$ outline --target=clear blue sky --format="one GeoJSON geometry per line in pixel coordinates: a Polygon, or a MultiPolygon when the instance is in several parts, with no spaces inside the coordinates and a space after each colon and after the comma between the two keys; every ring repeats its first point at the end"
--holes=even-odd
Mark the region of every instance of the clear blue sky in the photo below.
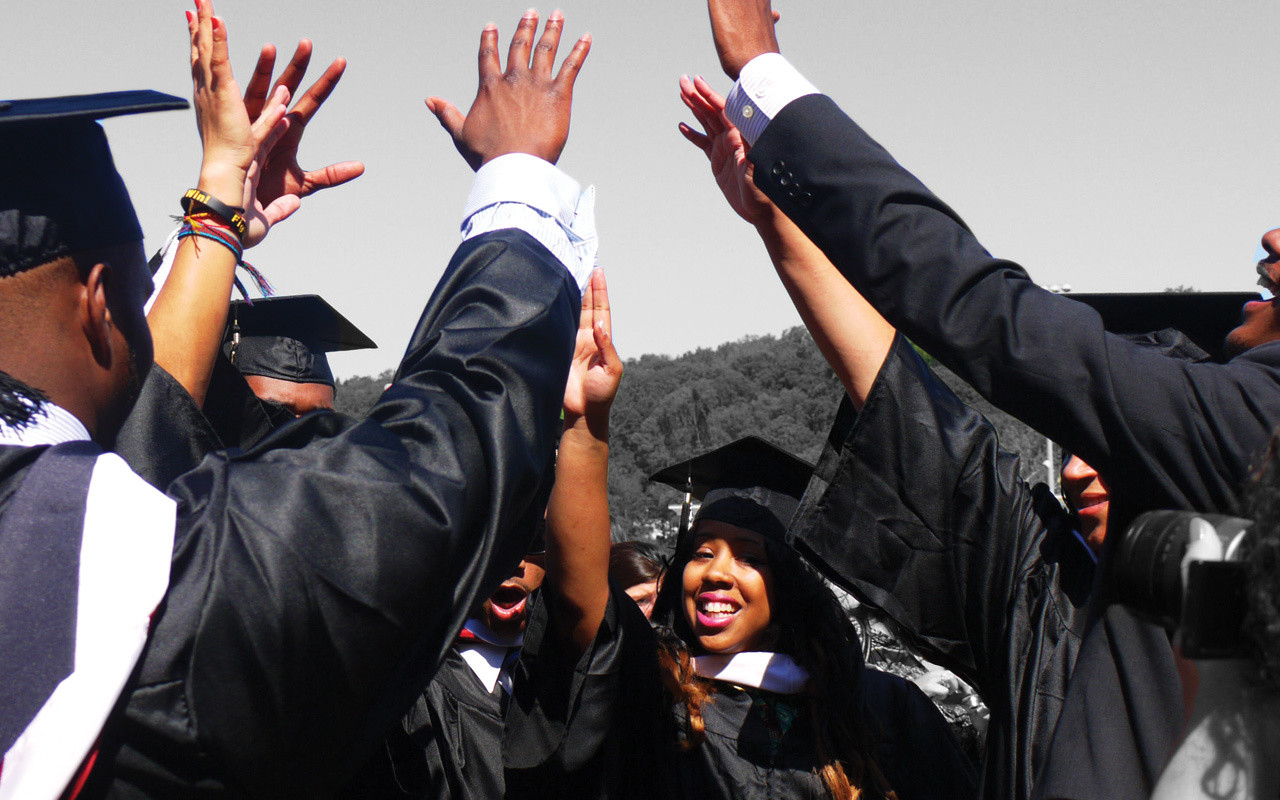
{"type": "MultiPolygon", "coordinates": [[[[1021,262],[1042,284],[1069,283],[1081,291],[1132,291],[1186,284],[1202,289],[1248,289],[1258,235],[1280,222],[1280,70],[1273,62],[1270,32],[1280,29],[1280,2],[1253,0],[1217,4],[1084,0],[1071,4],[1018,0],[876,3],[779,0],[783,52],[957,211],[994,253],[1021,262]]],[[[480,28],[493,19],[506,39],[525,7],[514,2],[223,0],[237,75],[246,78],[262,42],[275,42],[285,58],[300,35],[316,41],[315,73],[338,54],[351,60],[346,80],[308,132],[302,155],[306,166],[351,158],[367,161],[369,172],[352,186],[313,198],[250,257],[286,292],[320,292],[379,342],[380,351],[334,358],[339,375],[372,373],[395,365],[423,304],[457,241],[457,224],[471,176],[421,102],[428,94],[444,94],[465,109],[474,93],[474,56],[480,28]]],[[[752,231],[732,215],[717,194],[701,157],[675,131],[683,115],[675,82],[683,72],[701,72],[724,90],[701,1],[626,3],[566,1],[567,32],[592,31],[596,44],[577,88],[573,132],[561,165],[576,178],[597,185],[601,252],[616,310],[616,339],[624,356],[680,352],[752,334],[775,333],[798,322],[752,231]]],[[[7,8],[0,38],[7,74],[0,96],[17,97],[149,87],[186,96],[190,88],[181,0],[139,0],[115,6],[46,0],[7,8]]],[[[161,243],[180,194],[195,180],[200,152],[190,112],[109,122],[106,127],[152,248],[161,243]]]]}

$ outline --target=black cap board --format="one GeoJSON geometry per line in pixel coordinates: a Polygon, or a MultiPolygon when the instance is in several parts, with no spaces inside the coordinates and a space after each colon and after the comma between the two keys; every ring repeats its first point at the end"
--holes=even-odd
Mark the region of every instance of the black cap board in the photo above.
{"type": "Polygon", "coordinates": [[[668,485],[680,491],[688,491],[703,502],[697,520],[717,520],[743,527],[779,541],[785,541],[785,533],[813,472],[813,465],[758,437],[750,436],[662,469],[650,476],[650,480],[668,485]]]}
{"type": "Polygon", "coordinates": [[[117,116],[188,108],[184,99],[152,91],[129,91],[87,95],[0,101],[0,277],[16,274],[72,253],[142,240],[142,233],[123,181],[116,170],[103,130],[96,120],[117,116]]]}
{"type": "Polygon", "coordinates": [[[270,377],[297,383],[322,383],[332,386],[334,381],[325,353],[375,348],[376,344],[318,295],[296,295],[263,298],[252,301],[233,301],[230,308],[224,351],[242,374],[270,377]]]}
{"type": "Polygon", "coordinates": [[[1261,297],[1255,292],[1172,292],[1150,293],[1073,293],[1063,295],[1094,308],[1101,315],[1105,329],[1116,334],[1137,334],[1169,329],[1179,330],[1201,348],[1216,358],[1221,358],[1225,336],[1241,323],[1243,304],[1261,297]]]}

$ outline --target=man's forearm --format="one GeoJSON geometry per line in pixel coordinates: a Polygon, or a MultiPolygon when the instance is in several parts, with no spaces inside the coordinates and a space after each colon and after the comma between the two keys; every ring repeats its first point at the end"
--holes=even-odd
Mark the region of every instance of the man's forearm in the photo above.
{"type": "Polygon", "coordinates": [[[608,411],[602,414],[589,414],[571,423],[563,433],[557,455],[556,480],[547,511],[547,576],[545,584],[550,603],[554,604],[557,633],[577,653],[584,652],[594,639],[604,615],[608,597],[608,565],[611,539],[607,490],[608,468],[608,411]]]}

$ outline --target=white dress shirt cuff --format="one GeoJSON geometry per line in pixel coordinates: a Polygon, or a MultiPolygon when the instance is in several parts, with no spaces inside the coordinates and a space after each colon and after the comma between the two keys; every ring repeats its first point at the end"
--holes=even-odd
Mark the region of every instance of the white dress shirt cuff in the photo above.
{"type": "Polygon", "coordinates": [[[574,278],[580,290],[584,290],[596,263],[598,246],[594,209],[594,186],[581,191],[579,184],[549,162],[528,154],[508,154],[490,161],[478,171],[465,209],[462,230],[464,240],[495,230],[514,228],[522,230],[534,237],[557,257],[574,278]]]}
{"type": "Polygon", "coordinates": [[[819,93],[817,88],[811,83],[779,53],[765,53],[754,58],[741,70],[739,78],[727,98],[725,112],[729,120],[737,127],[748,144],[754,145],[770,121],[774,118],[791,102],[803,96],[819,93]]]}

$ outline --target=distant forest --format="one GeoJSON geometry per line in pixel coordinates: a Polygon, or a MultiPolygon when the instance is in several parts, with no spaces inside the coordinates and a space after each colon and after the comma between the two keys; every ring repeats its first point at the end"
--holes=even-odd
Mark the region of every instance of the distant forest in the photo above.
{"type": "MultiPolygon", "coordinates": [[[[710,349],[704,348],[676,357],[646,355],[626,361],[622,385],[612,411],[609,491],[615,540],[666,538],[676,528],[676,516],[668,507],[680,501],[680,495],[668,487],[650,484],[646,477],[663,466],[748,435],[758,435],[810,461],[817,461],[844,391],[804,327],[794,327],[777,336],[749,337],[710,349]]],[[[988,417],[997,428],[1002,446],[1021,455],[1023,476],[1032,481],[1045,480],[1045,439],[1007,415],[995,409],[951,373],[931,360],[932,366],[962,399],[988,417]]],[[[337,382],[337,408],[348,415],[364,416],[392,377],[390,371],[374,377],[355,377],[337,382]]]]}

